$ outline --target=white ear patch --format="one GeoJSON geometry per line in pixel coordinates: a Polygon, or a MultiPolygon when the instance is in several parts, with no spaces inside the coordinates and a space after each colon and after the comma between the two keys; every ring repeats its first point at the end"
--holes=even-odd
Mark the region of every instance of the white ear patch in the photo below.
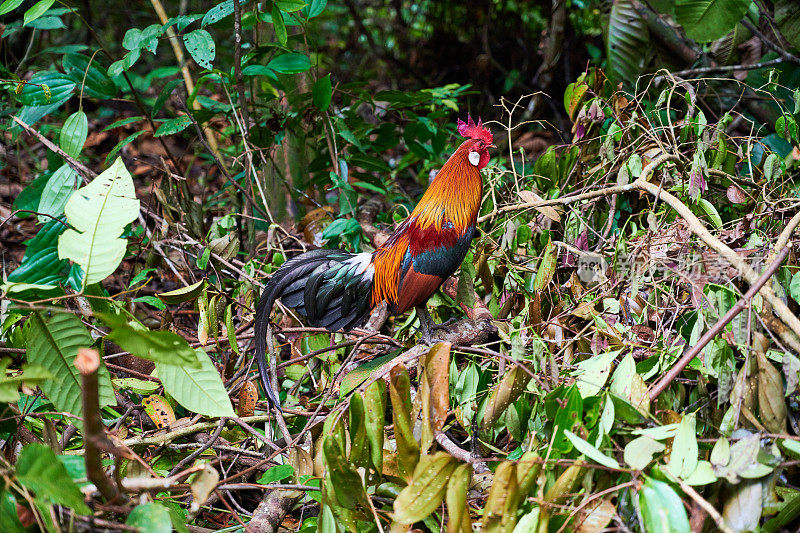
{"type": "Polygon", "coordinates": [[[479,153],[475,151],[470,151],[468,157],[469,161],[472,165],[477,166],[480,160],[480,155],[479,153]]]}

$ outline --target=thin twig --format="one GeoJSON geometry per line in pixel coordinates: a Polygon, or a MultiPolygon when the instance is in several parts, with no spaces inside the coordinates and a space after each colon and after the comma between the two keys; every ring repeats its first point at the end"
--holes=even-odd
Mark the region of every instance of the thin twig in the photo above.
{"type": "Polygon", "coordinates": [[[650,400],[655,400],[677,376],[705,347],[709,342],[721,332],[727,324],[749,305],[751,300],[761,288],[772,276],[782,264],[791,248],[787,246],[778,252],[777,258],[770,264],[742,298],[712,327],[678,360],[662,378],[653,385],[649,392],[650,400]]]}

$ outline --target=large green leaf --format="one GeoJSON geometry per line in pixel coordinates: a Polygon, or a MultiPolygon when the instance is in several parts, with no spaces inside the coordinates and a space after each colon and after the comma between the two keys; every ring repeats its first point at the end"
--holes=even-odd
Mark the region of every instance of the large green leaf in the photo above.
{"type": "Polygon", "coordinates": [[[231,403],[218,372],[208,356],[201,348],[194,352],[200,368],[193,368],[156,362],[156,370],[167,392],[175,398],[183,407],[196,413],[214,417],[235,417],[231,403]]]}
{"type": "Polygon", "coordinates": [[[83,495],[78,487],[70,477],[66,468],[51,449],[43,444],[33,443],[23,447],[16,464],[17,479],[21,484],[35,493],[37,499],[43,499],[48,503],[54,503],[66,506],[83,515],[90,514],[90,510],[84,502],[83,495]]]}
{"type": "Polygon", "coordinates": [[[630,0],[614,0],[611,10],[609,21],[607,39],[608,75],[615,82],[621,82],[626,85],[633,85],[642,71],[649,42],[649,38],[646,23],[638,13],[630,0]]]}
{"type": "Polygon", "coordinates": [[[676,0],[675,11],[677,22],[683,26],[687,36],[700,42],[708,42],[719,38],[730,32],[741,19],[747,11],[751,0],[676,0]]]}
{"type": "MultiPolygon", "coordinates": [[[[72,314],[63,312],[55,312],[49,316],[37,313],[31,316],[31,327],[28,340],[27,354],[29,362],[43,367],[53,375],[55,379],[43,381],[41,389],[59,411],[65,411],[80,416],[82,412],[81,401],[81,376],[74,364],[78,349],[91,346],[94,341],[78,317],[72,314]]],[[[101,363],[98,373],[100,407],[113,405],[116,401],[107,368],[101,363]]]]}
{"type": "Polygon", "coordinates": [[[106,337],[113,341],[123,349],[138,357],[165,364],[187,366],[198,369],[202,366],[195,352],[184,338],[170,331],[152,331],[137,323],[130,323],[121,315],[99,314],[100,318],[113,329],[106,337]]]}
{"type": "Polygon", "coordinates": [[[118,90],[116,86],[109,76],[105,68],[99,64],[97,57],[90,62],[91,58],[85,55],[76,53],[70,53],[63,56],[62,65],[68,77],[77,84],[78,91],[82,87],[84,97],[99,98],[113,98],[118,94],[118,90]]]}
{"type": "MultiPolygon", "coordinates": [[[[18,101],[22,104],[28,106],[41,106],[62,103],[68,99],[72,94],[76,86],[76,83],[61,73],[48,71],[38,73],[33,76],[29,83],[25,84],[18,97],[18,101]]],[[[29,120],[23,120],[29,124],[33,122],[29,120]]]]}
{"type": "Polygon", "coordinates": [[[81,188],[72,195],[65,208],[65,213],[69,222],[76,230],[70,229],[59,237],[58,250],[60,258],[68,258],[79,264],[85,273],[84,286],[99,282],[115,271],[124,256],[126,249],[126,240],[119,237],[126,225],[137,218],[139,211],[139,201],[135,197],[135,191],[133,181],[121,158],[117,158],[114,164],[87,185],[81,188]]]}

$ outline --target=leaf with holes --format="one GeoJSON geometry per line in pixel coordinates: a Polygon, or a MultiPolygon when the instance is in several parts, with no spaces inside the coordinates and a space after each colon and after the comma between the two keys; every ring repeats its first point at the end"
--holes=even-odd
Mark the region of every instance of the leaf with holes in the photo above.
{"type": "Polygon", "coordinates": [[[139,213],[139,201],[135,197],[134,181],[119,157],[114,164],[87,185],[79,189],[71,196],[65,207],[65,212],[68,222],[76,229],[68,229],[59,238],[58,246],[59,258],[69,258],[80,266],[85,274],[84,287],[101,281],[115,271],[125,254],[127,241],[120,236],[126,225],[136,219],[139,213]]]}
{"type": "Polygon", "coordinates": [[[213,62],[215,58],[215,44],[213,39],[209,32],[203,29],[198,29],[183,35],[184,44],[194,60],[202,67],[209,69],[213,68],[213,62]]]}
{"type": "MultiPolygon", "coordinates": [[[[27,356],[30,363],[42,366],[54,375],[54,379],[43,382],[41,386],[43,392],[59,411],[64,411],[81,416],[82,411],[81,402],[81,376],[74,364],[78,349],[91,346],[94,342],[79,318],[72,314],[58,312],[48,316],[38,313],[32,314],[27,351],[27,356]]],[[[102,362],[98,371],[100,407],[112,405],[116,402],[108,371],[102,362]]]]}
{"type": "Polygon", "coordinates": [[[167,120],[161,124],[155,133],[153,137],[160,137],[166,135],[171,135],[182,131],[192,124],[192,120],[189,116],[184,115],[167,120]]]}

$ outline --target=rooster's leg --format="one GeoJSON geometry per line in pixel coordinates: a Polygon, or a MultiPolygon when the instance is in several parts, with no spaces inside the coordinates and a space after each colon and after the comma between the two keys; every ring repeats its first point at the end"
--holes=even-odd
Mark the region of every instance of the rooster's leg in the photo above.
{"type": "Polygon", "coordinates": [[[431,336],[431,332],[435,325],[432,318],[429,313],[426,306],[424,305],[416,307],[420,322],[420,328],[422,332],[421,341],[427,345],[433,344],[433,340],[431,336]]]}

